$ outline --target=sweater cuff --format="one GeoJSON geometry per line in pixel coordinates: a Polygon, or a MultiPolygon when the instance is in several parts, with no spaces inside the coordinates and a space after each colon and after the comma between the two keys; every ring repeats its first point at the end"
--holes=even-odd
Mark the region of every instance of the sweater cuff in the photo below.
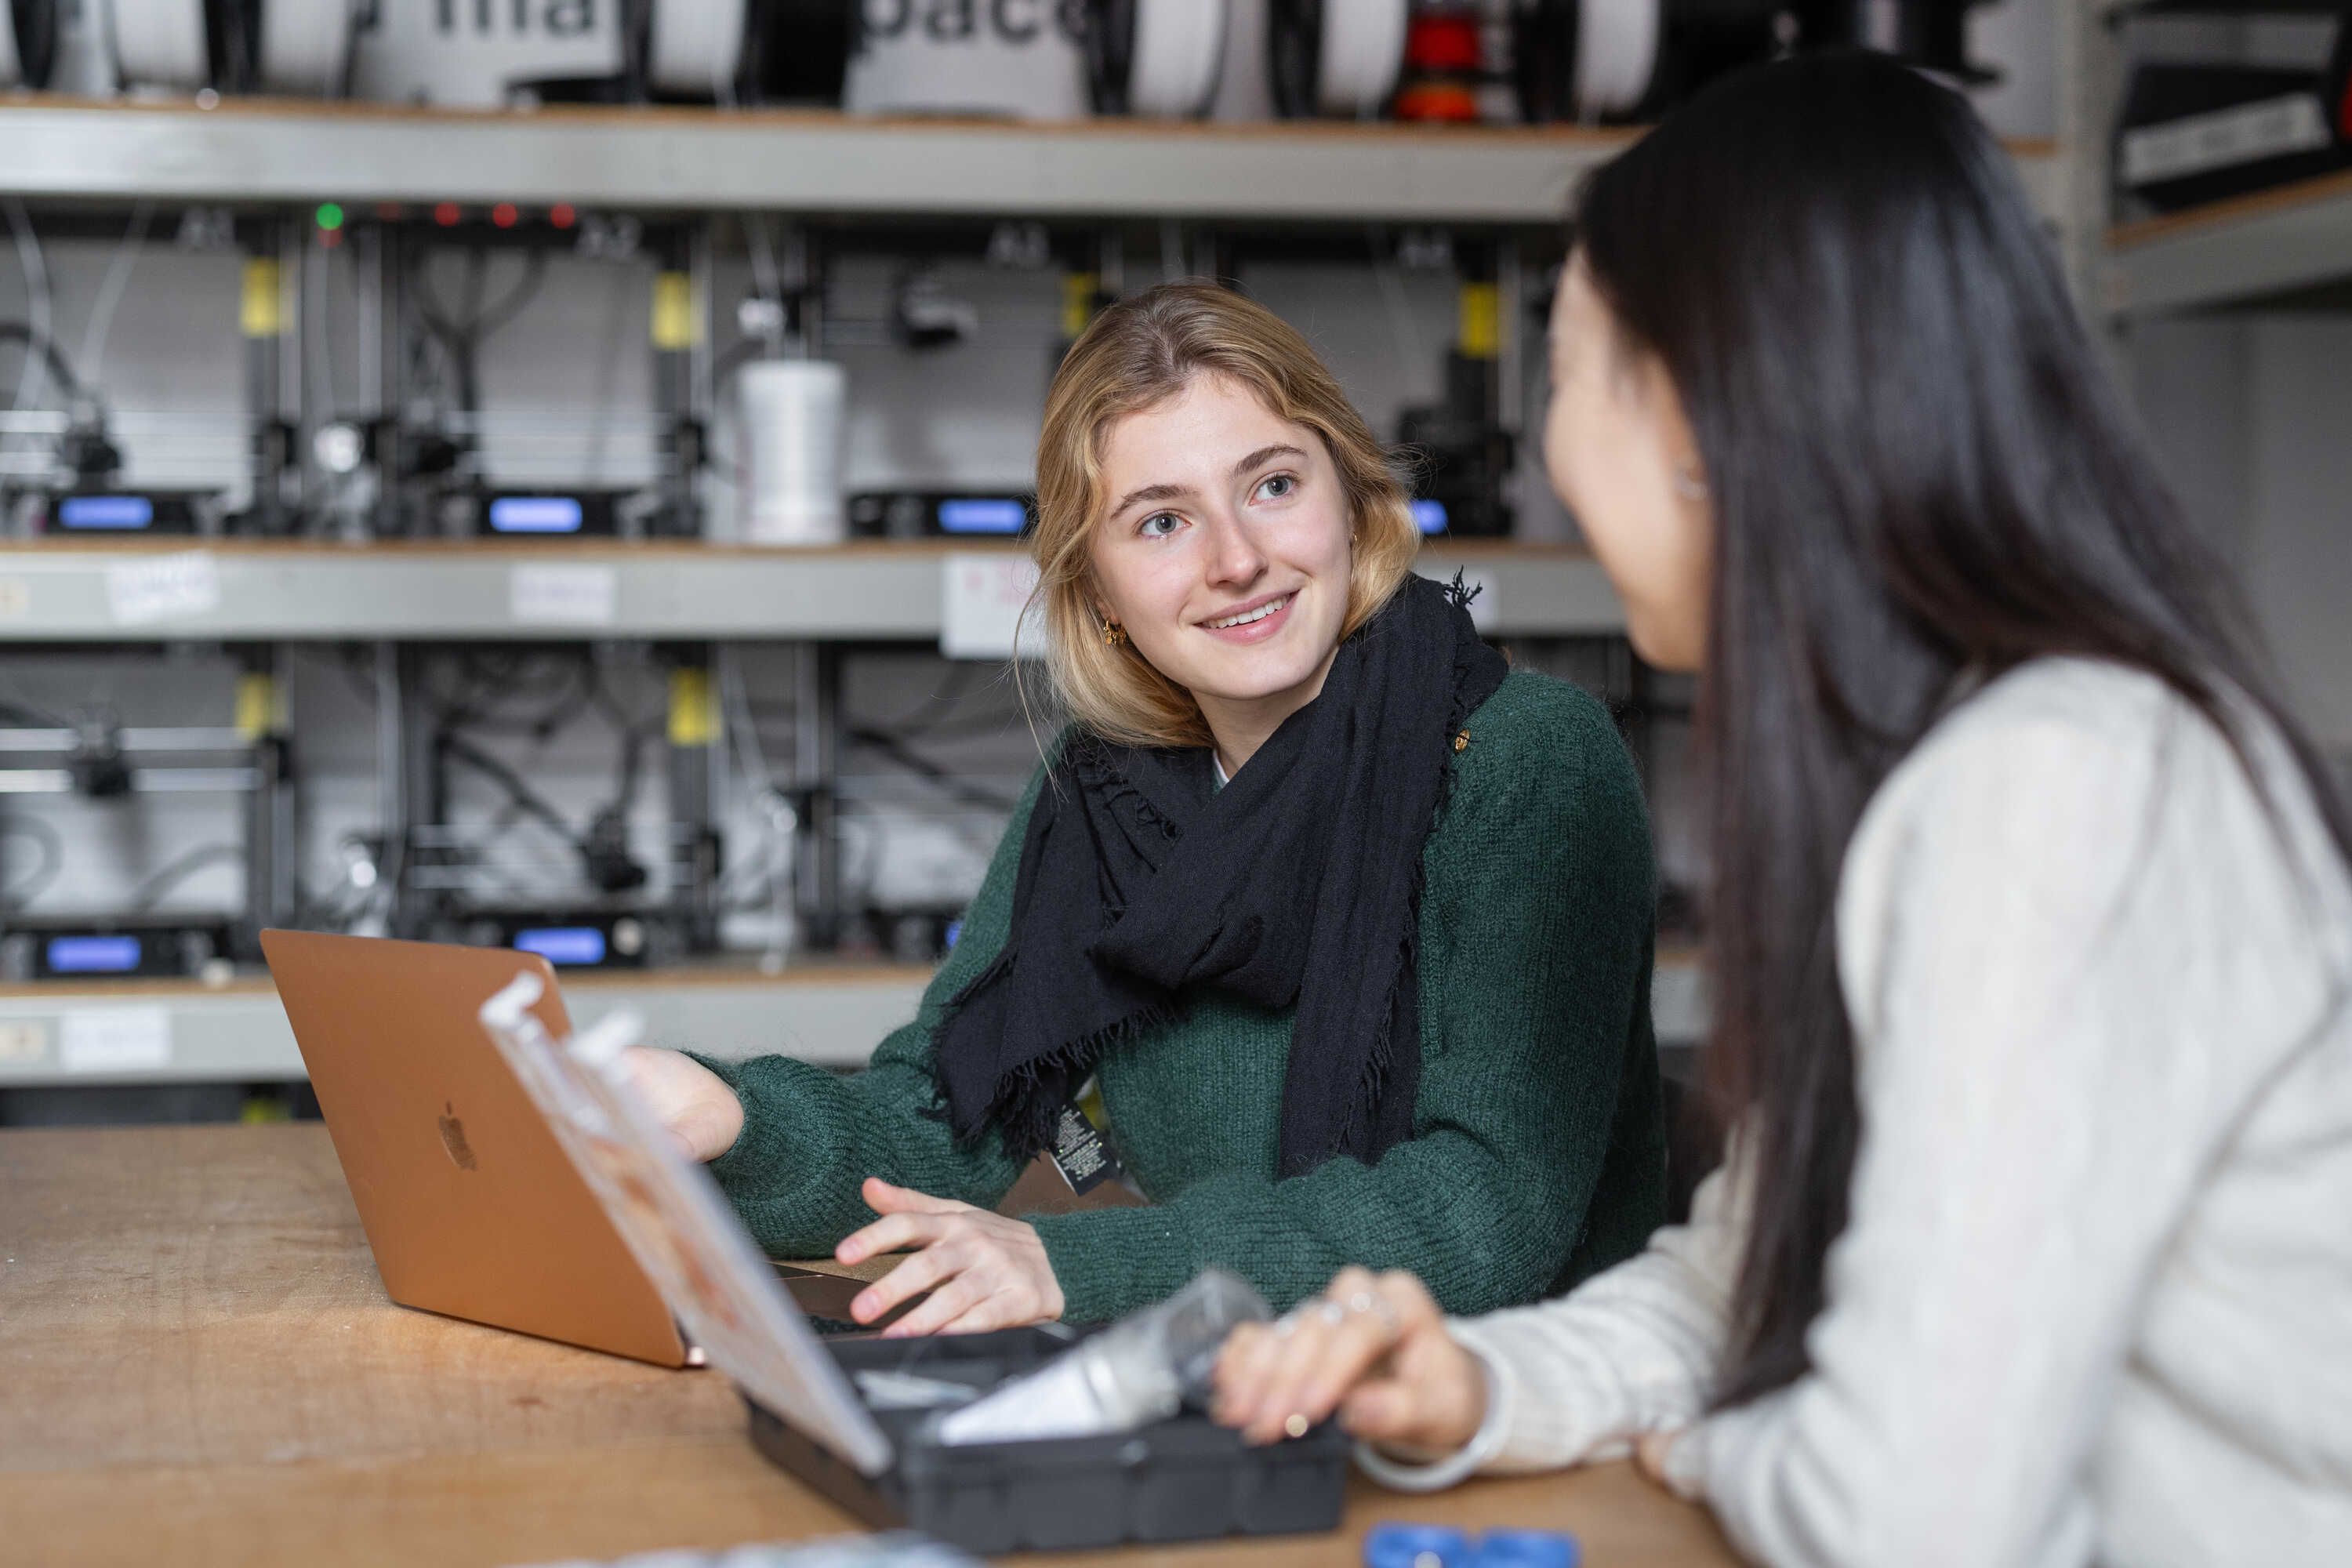
{"type": "Polygon", "coordinates": [[[1063,1214],[1022,1216],[1038,1233],[1065,1300],[1063,1321],[1074,1324],[1107,1323],[1141,1306],[1160,1300],[1184,1287],[1197,1271],[1180,1229],[1163,1207],[1109,1207],[1063,1214]]]}
{"type": "Polygon", "coordinates": [[[1480,1426],[1465,1446],[1450,1455],[1425,1460],[1419,1453],[1408,1458],[1392,1455],[1369,1443],[1357,1443],[1354,1455],[1359,1468],[1379,1485],[1399,1491],[1432,1492],[1450,1488],[1483,1469],[1496,1458],[1512,1426],[1518,1391],[1504,1367],[1482,1347],[1456,1334],[1456,1340],[1481,1366],[1486,1391],[1486,1411],[1480,1426]]]}
{"type": "Polygon", "coordinates": [[[740,1060],[727,1060],[688,1052],[688,1056],[714,1073],[736,1094],[744,1113],[741,1128],[733,1145],[706,1163],[706,1169],[729,1195],[757,1190],[781,1170],[788,1169],[793,1150],[805,1144],[796,1112],[794,1081],[800,1074],[823,1074],[823,1069],[779,1055],[740,1060]]]}

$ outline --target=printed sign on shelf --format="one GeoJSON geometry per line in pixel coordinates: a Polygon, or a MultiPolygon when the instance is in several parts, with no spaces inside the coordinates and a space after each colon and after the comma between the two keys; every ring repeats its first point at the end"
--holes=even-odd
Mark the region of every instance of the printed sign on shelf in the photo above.
{"type": "Polygon", "coordinates": [[[65,1014],[59,1022],[58,1061],[66,1072],[96,1074],[154,1070],[169,1067],[172,1054],[172,1027],[169,1009],[160,1005],[80,1010],[65,1014]]]}
{"type": "Polygon", "coordinates": [[[944,558],[940,651],[944,657],[960,659],[1004,659],[1018,652],[1024,658],[1043,658],[1046,647],[1043,617],[1029,607],[1039,581],[1038,568],[1026,555],[959,552],[944,558]]]}
{"type": "Polygon", "coordinates": [[[49,1034],[46,1023],[37,1019],[0,1021],[0,1064],[20,1065],[38,1062],[47,1057],[49,1045],[49,1034]]]}
{"type": "Polygon", "coordinates": [[[222,595],[217,564],[209,552],[191,551],[112,563],[106,568],[106,589],[110,612],[116,624],[128,626],[204,616],[218,610],[222,595]]]}
{"type": "Polygon", "coordinates": [[[377,23],[358,36],[354,65],[354,96],[366,100],[498,108],[509,102],[519,85],[552,79],[613,78],[624,69],[623,0],[383,0],[377,23]]]}
{"type": "Polygon", "coordinates": [[[509,574],[509,610],[513,620],[522,624],[600,627],[614,625],[618,612],[618,569],[602,564],[537,563],[514,566],[509,574]]]}

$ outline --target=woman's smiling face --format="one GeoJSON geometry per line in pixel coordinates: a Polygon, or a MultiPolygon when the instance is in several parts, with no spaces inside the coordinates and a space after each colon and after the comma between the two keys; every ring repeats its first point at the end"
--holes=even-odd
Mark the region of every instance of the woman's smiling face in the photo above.
{"type": "Polygon", "coordinates": [[[1349,500],[1324,442],[1313,429],[1279,418],[1247,388],[1222,376],[1201,374],[1171,399],[1120,418],[1104,435],[1099,488],[1108,509],[1096,523],[1090,553],[1101,615],[1126,630],[1137,652],[1163,675],[1192,692],[1223,742],[1228,719],[1265,730],[1314,698],[1328,670],[1349,608],[1352,560],[1349,500]]]}

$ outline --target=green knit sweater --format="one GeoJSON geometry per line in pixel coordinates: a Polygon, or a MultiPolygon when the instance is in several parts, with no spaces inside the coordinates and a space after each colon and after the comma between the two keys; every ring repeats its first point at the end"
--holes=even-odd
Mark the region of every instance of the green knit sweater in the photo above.
{"type": "MultiPolygon", "coordinates": [[[[1315,1291],[1347,1263],[1415,1272],[1450,1312],[1468,1314],[1533,1300],[1633,1254],[1664,1216],[1664,1142],[1649,998],[1654,888],[1646,819],[1633,768],[1602,706],[1570,685],[1521,670],[1471,715],[1449,797],[1424,850],[1420,1018],[1423,1066],[1412,1135],[1371,1166],[1339,1157],[1300,1177],[1275,1177],[1290,1016],[1203,988],[1186,995],[1178,1019],[1117,1047],[1097,1064],[1110,1143],[1152,1205],[1034,1217],[1074,1323],[1106,1321],[1168,1295],[1211,1264],[1237,1271],[1281,1309],[1315,1291]]],[[[930,1039],[948,1005],[1005,942],[1034,779],[914,1022],[887,1037],[865,1071],[843,1077],[779,1056],[712,1065],[742,1097],[746,1120],[737,1144],[710,1166],[761,1245],[776,1257],[819,1256],[873,1217],[857,1194],[864,1176],[993,1208],[1020,1173],[993,1136],[962,1148],[939,1114],[930,1039]]]]}

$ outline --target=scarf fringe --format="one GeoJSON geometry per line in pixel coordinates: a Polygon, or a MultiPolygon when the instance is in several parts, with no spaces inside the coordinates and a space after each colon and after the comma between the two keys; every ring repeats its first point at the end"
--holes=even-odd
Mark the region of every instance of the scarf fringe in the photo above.
{"type": "Polygon", "coordinates": [[[1065,1103],[1047,1101],[1036,1092],[1050,1079],[1060,1079],[1076,1089],[1106,1052],[1174,1022],[1183,1010],[1172,998],[1154,1003],[1125,1017],[1029,1060],[1002,1076],[982,1125],[958,1136],[967,1148],[977,1145],[991,1124],[1000,1125],[1007,1152],[1023,1163],[1055,1144],[1065,1103]]]}

